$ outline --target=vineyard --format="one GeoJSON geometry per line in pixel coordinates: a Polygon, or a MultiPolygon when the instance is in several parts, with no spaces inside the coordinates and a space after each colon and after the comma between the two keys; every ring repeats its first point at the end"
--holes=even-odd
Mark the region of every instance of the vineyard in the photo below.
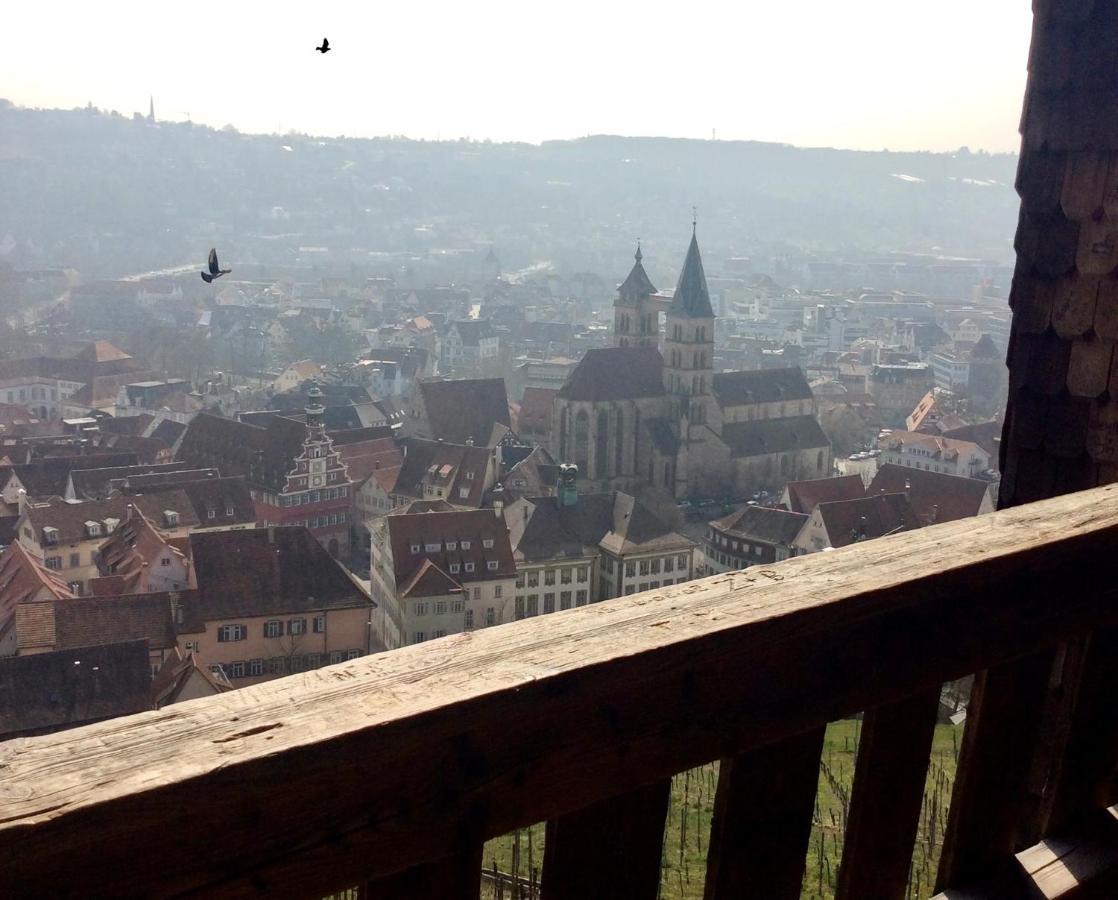
{"type": "MultiPolygon", "coordinates": [[[[803,900],[832,900],[837,879],[860,732],[859,720],[844,720],[828,726],[820,763],[820,775],[802,894],[803,900]]],[[[662,859],[660,900],[702,900],[707,848],[717,782],[717,763],[678,774],[673,780],[662,859]]],[[[963,726],[940,725],[936,728],[906,900],[925,897],[931,895],[948,812],[963,726]]],[[[544,846],[544,827],[542,823],[488,842],[484,852],[483,898],[527,900],[537,896],[544,846]]]]}

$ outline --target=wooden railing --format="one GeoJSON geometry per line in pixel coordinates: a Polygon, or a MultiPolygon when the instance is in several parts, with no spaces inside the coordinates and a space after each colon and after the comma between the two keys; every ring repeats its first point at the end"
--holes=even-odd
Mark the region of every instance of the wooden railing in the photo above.
{"type": "Polygon", "coordinates": [[[865,711],[838,889],[840,898],[904,897],[941,683],[976,672],[974,721],[968,722],[938,878],[946,896],[1076,896],[1114,876],[1114,819],[1103,812],[1114,799],[1117,595],[1112,571],[1118,548],[1118,486],[1027,506],[394,651],[127,718],[0,745],[0,894],[31,897],[230,896],[316,897],[362,884],[363,897],[478,898],[484,840],[545,819],[544,898],[656,897],[670,776],[690,767],[721,759],[706,881],[707,898],[798,898],[825,723],[865,711]],[[1017,684],[1016,704],[1001,708],[979,700],[1007,683],[1017,684]]]}

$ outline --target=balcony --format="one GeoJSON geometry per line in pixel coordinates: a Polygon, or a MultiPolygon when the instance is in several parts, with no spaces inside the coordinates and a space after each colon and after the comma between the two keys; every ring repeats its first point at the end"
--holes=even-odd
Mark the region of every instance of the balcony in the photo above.
{"type": "Polygon", "coordinates": [[[0,863],[5,895],[35,897],[319,897],[360,885],[364,897],[478,898],[484,840],[536,822],[548,821],[542,876],[544,898],[656,898],[670,778],[677,772],[721,760],[707,863],[706,898],[799,898],[825,725],[839,718],[865,713],[836,894],[843,898],[903,898],[917,826],[941,684],[977,672],[937,881],[943,898],[1114,896],[1118,865],[1113,776],[1118,755],[1116,587],[1103,569],[1118,541],[1118,485],[965,520],[445,639],[84,728],[0,744],[0,863]]]}

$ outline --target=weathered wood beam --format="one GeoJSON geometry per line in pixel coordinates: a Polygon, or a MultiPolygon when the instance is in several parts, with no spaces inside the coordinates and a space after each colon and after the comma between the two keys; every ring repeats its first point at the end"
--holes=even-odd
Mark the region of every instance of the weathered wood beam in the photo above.
{"type": "Polygon", "coordinates": [[[1115,584],[1097,569],[1118,541],[1118,486],[944,525],[420,645],[73,731],[0,744],[0,871],[25,894],[59,897],[185,894],[252,896],[269,889],[283,895],[323,893],[432,861],[467,834],[480,840],[561,815],[711,760],[729,757],[1045,647],[1098,626],[1118,624],[1115,584]]]}

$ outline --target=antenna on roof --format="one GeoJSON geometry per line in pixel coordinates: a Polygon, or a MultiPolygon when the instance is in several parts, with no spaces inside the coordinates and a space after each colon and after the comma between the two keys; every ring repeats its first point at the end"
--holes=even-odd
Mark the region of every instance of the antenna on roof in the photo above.
{"type": "Polygon", "coordinates": [[[693,205],[692,209],[693,217],[692,215],[693,232],[693,236],[695,235],[697,227],[697,207],[693,205]]]}

